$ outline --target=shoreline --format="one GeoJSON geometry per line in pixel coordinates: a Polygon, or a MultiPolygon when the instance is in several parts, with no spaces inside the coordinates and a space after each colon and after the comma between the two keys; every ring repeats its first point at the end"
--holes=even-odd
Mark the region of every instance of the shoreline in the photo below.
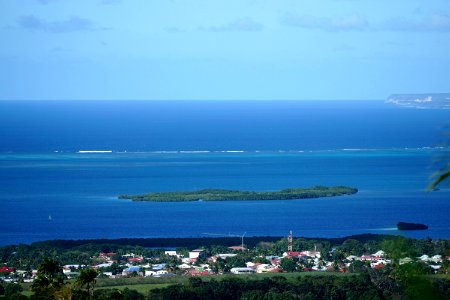
{"type": "MultiPolygon", "coordinates": [[[[203,246],[220,245],[230,246],[241,243],[241,236],[235,236],[231,237],[224,235],[225,236],[205,237],[177,237],[133,238],[118,238],[78,239],[56,239],[37,241],[29,243],[18,243],[5,245],[1,245],[0,248],[22,245],[37,246],[45,244],[66,249],[88,244],[112,244],[125,246],[128,245],[139,246],[151,248],[159,247],[163,248],[184,247],[195,245],[203,246]]],[[[354,239],[362,242],[371,240],[393,239],[400,237],[417,240],[420,239],[406,237],[399,235],[376,234],[368,233],[349,235],[350,236],[329,238],[325,237],[312,237],[294,236],[294,238],[299,238],[309,240],[327,241],[339,244],[348,239],[354,239]]],[[[245,243],[248,245],[255,245],[260,242],[274,242],[282,239],[286,239],[286,236],[245,236],[245,243]]],[[[438,240],[447,240],[445,239],[435,239],[438,240]]]]}
{"type": "Polygon", "coordinates": [[[203,201],[265,201],[294,200],[318,198],[343,196],[356,194],[359,190],[353,187],[341,186],[334,186],[330,187],[322,186],[316,186],[307,188],[289,188],[278,191],[263,192],[217,189],[204,189],[195,191],[183,192],[167,192],[149,193],[137,195],[119,195],[117,199],[122,199],[136,201],[161,202],[180,202],[203,201]]]}

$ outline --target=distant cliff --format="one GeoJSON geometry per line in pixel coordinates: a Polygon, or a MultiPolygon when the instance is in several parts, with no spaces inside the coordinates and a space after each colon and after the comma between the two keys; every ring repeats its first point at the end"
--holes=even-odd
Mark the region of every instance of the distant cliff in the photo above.
{"type": "Polygon", "coordinates": [[[394,94],[390,95],[386,101],[386,103],[390,103],[396,105],[404,107],[408,107],[422,109],[450,109],[450,93],[432,93],[428,94],[394,94]]]}

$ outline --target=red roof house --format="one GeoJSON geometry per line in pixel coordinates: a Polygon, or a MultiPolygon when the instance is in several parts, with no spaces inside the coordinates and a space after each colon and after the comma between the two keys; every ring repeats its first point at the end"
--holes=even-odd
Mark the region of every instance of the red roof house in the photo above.
{"type": "Polygon", "coordinates": [[[16,268],[11,268],[7,266],[3,266],[1,267],[0,268],[0,273],[10,273],[14,271],[15,269],[16,268]]]}

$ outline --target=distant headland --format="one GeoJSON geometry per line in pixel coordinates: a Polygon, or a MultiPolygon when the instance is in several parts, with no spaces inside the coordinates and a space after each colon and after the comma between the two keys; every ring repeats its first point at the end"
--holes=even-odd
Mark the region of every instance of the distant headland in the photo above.
{"type": "Polygon", "coordinates": [[[316,186],[308,188],[290,188],[277,191],[265,192],[245,191],[218,189],[205,189],[196,191],[184,192],[170,192],[150,193],[139,195],[120,195],[118,199],[126,199],[136,201],[169,202],[200,201],[237,201],[260,200],[289,200],[304,199],[324,197],[331,197],[354,194],[358,192],[356,188],[341,186],[328,187],[322,186],[316,186]]]}

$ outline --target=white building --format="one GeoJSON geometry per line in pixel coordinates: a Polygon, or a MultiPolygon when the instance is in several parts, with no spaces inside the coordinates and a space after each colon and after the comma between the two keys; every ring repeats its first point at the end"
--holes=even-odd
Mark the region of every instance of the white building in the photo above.
{"type": "Polygon", "coordinates": [[[189,259],[196,259],[200,257],[204,256],[204,251],[200,249],[196,249],[189,252],[189,259]]]}
{"type": "Polygon", "coordinates": [[[144,274],[144,276],[149,277],[149,276],[158,277],[168,274],[168,271],[164,270],[146,270],[144,274]]]}
{"type": "Polygon", "coordinates": [[[255,273],[255,270],[251,268],[247,267],[239,267],[235,268],[232,268],[230,271],[231,273],[236,274],[244,274],[255,273]]]}
{"type": "Polygon", "coordinates": [[[175,256],[178,257],[178,255],[176,251],[165,251],[165,255],[171,256],[175,256]]]}

